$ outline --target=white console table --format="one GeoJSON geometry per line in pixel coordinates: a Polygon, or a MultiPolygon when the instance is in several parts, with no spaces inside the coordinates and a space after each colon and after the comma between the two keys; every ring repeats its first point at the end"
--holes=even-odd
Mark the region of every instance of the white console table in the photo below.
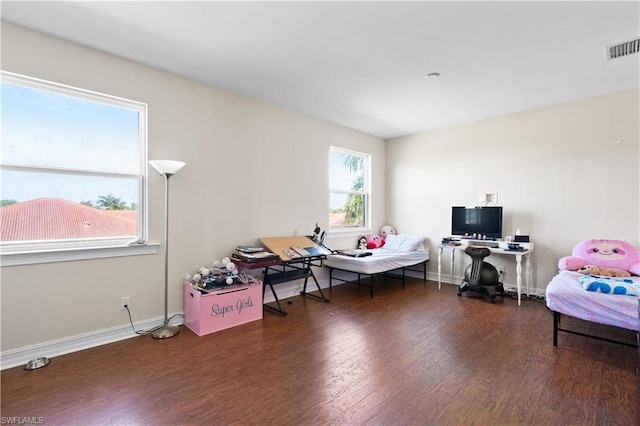
{"type": "Polygon", "coordinates": [[[520,251],[507,250],[507,242],[493,242],[494,245],[498,243],[499,247],[495,248],[486,246],[492,242],[485,241],[474,243],[474,241],[463,241],[461,245],[439,245],[438,264],[438,287],[441,288],[441,282],[442,268],[441,263],[443,251],[446,250],[450,251],[451,282],[453,285],[453,279],[455,260],[455,255],[456,251],[464,251],[467,246],[482,246],[488,248],[492,254],[512,256],[516,262],[516,278],[518,306],[521,305],[522,269],[523,258],[526,259],[525,265],[526,285],[527,296],[529,293],[529,286],[532,280],[531,263],[529,258],[530,254],[533,250],[533,243],[516,243],[525,249],[520,251]]]}

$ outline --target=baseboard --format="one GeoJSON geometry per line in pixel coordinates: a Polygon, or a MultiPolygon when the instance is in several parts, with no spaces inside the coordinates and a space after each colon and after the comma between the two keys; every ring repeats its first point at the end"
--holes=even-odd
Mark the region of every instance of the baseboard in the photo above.
{"type": "MultiPolygon", "coordinates": [[[[30,360],[40,357],[52,358],[58,356],[115,342],[133,337],[140,336],[132,330],[131,324],[125,324],[123,325],[88,333],[78,335],[12,350],[4,351],[0,354],[0,369],[2,370],[26,364],[30,360]]],[[[157,327],[163,323],[164,317],[156,318],[135,323],[134,326],[136,330],[148,330],[157,327]]],[[[173,320],[170,324],[174,324],[173,320]]]]}

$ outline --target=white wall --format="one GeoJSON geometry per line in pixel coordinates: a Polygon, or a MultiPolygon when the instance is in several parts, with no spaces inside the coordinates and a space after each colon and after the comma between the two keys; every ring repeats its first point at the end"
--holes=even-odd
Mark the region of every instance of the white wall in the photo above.
{"type": "MultiPolygon", "coordinates": [[[[147,103],[149,107],[149,159],[174,159],[186,161],[187,166],[171,179],[171,208],[169,280],[169,313],[182,311],[181,277],[214,260],[230,254],[236,245],[256,242],[259,237],[309,234],[317,221],[324,230],[328,224],[328,149],[333,145],[371,154],[374,173],[373,190],[373,229],[383,225],[385,210],[385,144],[383,140],[223,90],[208,86],[110,55],[2,22],[2,69],[9,71],[147,103]]],[[[163,248],[157,255],[7,267],[2,267],[2,352],[6,352],[125,326],[129,317],[119,309],[120,296],[130,296],[134,322],[154,319],[163,316],[163,248]]],[[[164,227],[164,185],[161,176],[151,171],[149,175],[149,233],[151,241],[162,242],[164,227]]],[[[329,238],[328,242],[337,246],[356,244],[356,235],[345,239],[329,238]]]]}
{"type": "MultiPolygon", "coordinates": [[[[408,230],[429,236],[433,256],[428,268],[431,273],[437,273],[436,248],[441,238],[451,234],[451,205],[477,205],[479,192],[498,192],[498,205],[504,206],[504,235],[513,235],[518,227],[523,234],[529,234],[535,245],[533,260],[535,284],[540,294],[557,271],[557,262],[560,257],[570,254],[574,244],[583,239],[595,237],[624,239],[638,247],[640,239],[639,178],[640,108],[638,88],[630,90],[536,110],[523,112],[390,140],[387,145],[387,221],[402,230],[408,230]]],[[[506,284],[515,284],[515,263],[493,255],[489,262],[506,267],[506,284]]],[[[462,276],[464,262],[457,262],[456,277],[462,276]]],[[[448,263],[442,267],[449,272],[448,263]]]]}

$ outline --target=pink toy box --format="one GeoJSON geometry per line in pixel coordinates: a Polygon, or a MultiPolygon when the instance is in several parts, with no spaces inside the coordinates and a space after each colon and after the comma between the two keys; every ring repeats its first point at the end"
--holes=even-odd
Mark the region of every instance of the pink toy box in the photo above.
{"type": "Polygon", "coordinates": [[[194,288],[189,282],[184,282],[184,307],[185,325],[199,336],[218,331],[263,318],[262,284],[250,286],[246,285],[218,290],[208,290],[208,294],[204,294],[194,288]]]}

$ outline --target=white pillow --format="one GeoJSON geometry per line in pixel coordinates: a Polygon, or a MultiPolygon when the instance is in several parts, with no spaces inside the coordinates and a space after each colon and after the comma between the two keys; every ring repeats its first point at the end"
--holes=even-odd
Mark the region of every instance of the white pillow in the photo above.
{"type": "Polygon", "coordinates": [[[401,245],[403,240],[399,235],[389,234],[388,234],[385,239],[385,244],[381,247],[387,250],[396,251],[400,251],[401,245]]]}
{"type": "Polygon", "coordinates": [[[405,252],[411,252],[416,250],[423,245],[424,237],[417,235],[406,234],[402,234],[396,235],[390,234],[385,237],[385,244],[382,248],[390,251],[405,252]]]}

